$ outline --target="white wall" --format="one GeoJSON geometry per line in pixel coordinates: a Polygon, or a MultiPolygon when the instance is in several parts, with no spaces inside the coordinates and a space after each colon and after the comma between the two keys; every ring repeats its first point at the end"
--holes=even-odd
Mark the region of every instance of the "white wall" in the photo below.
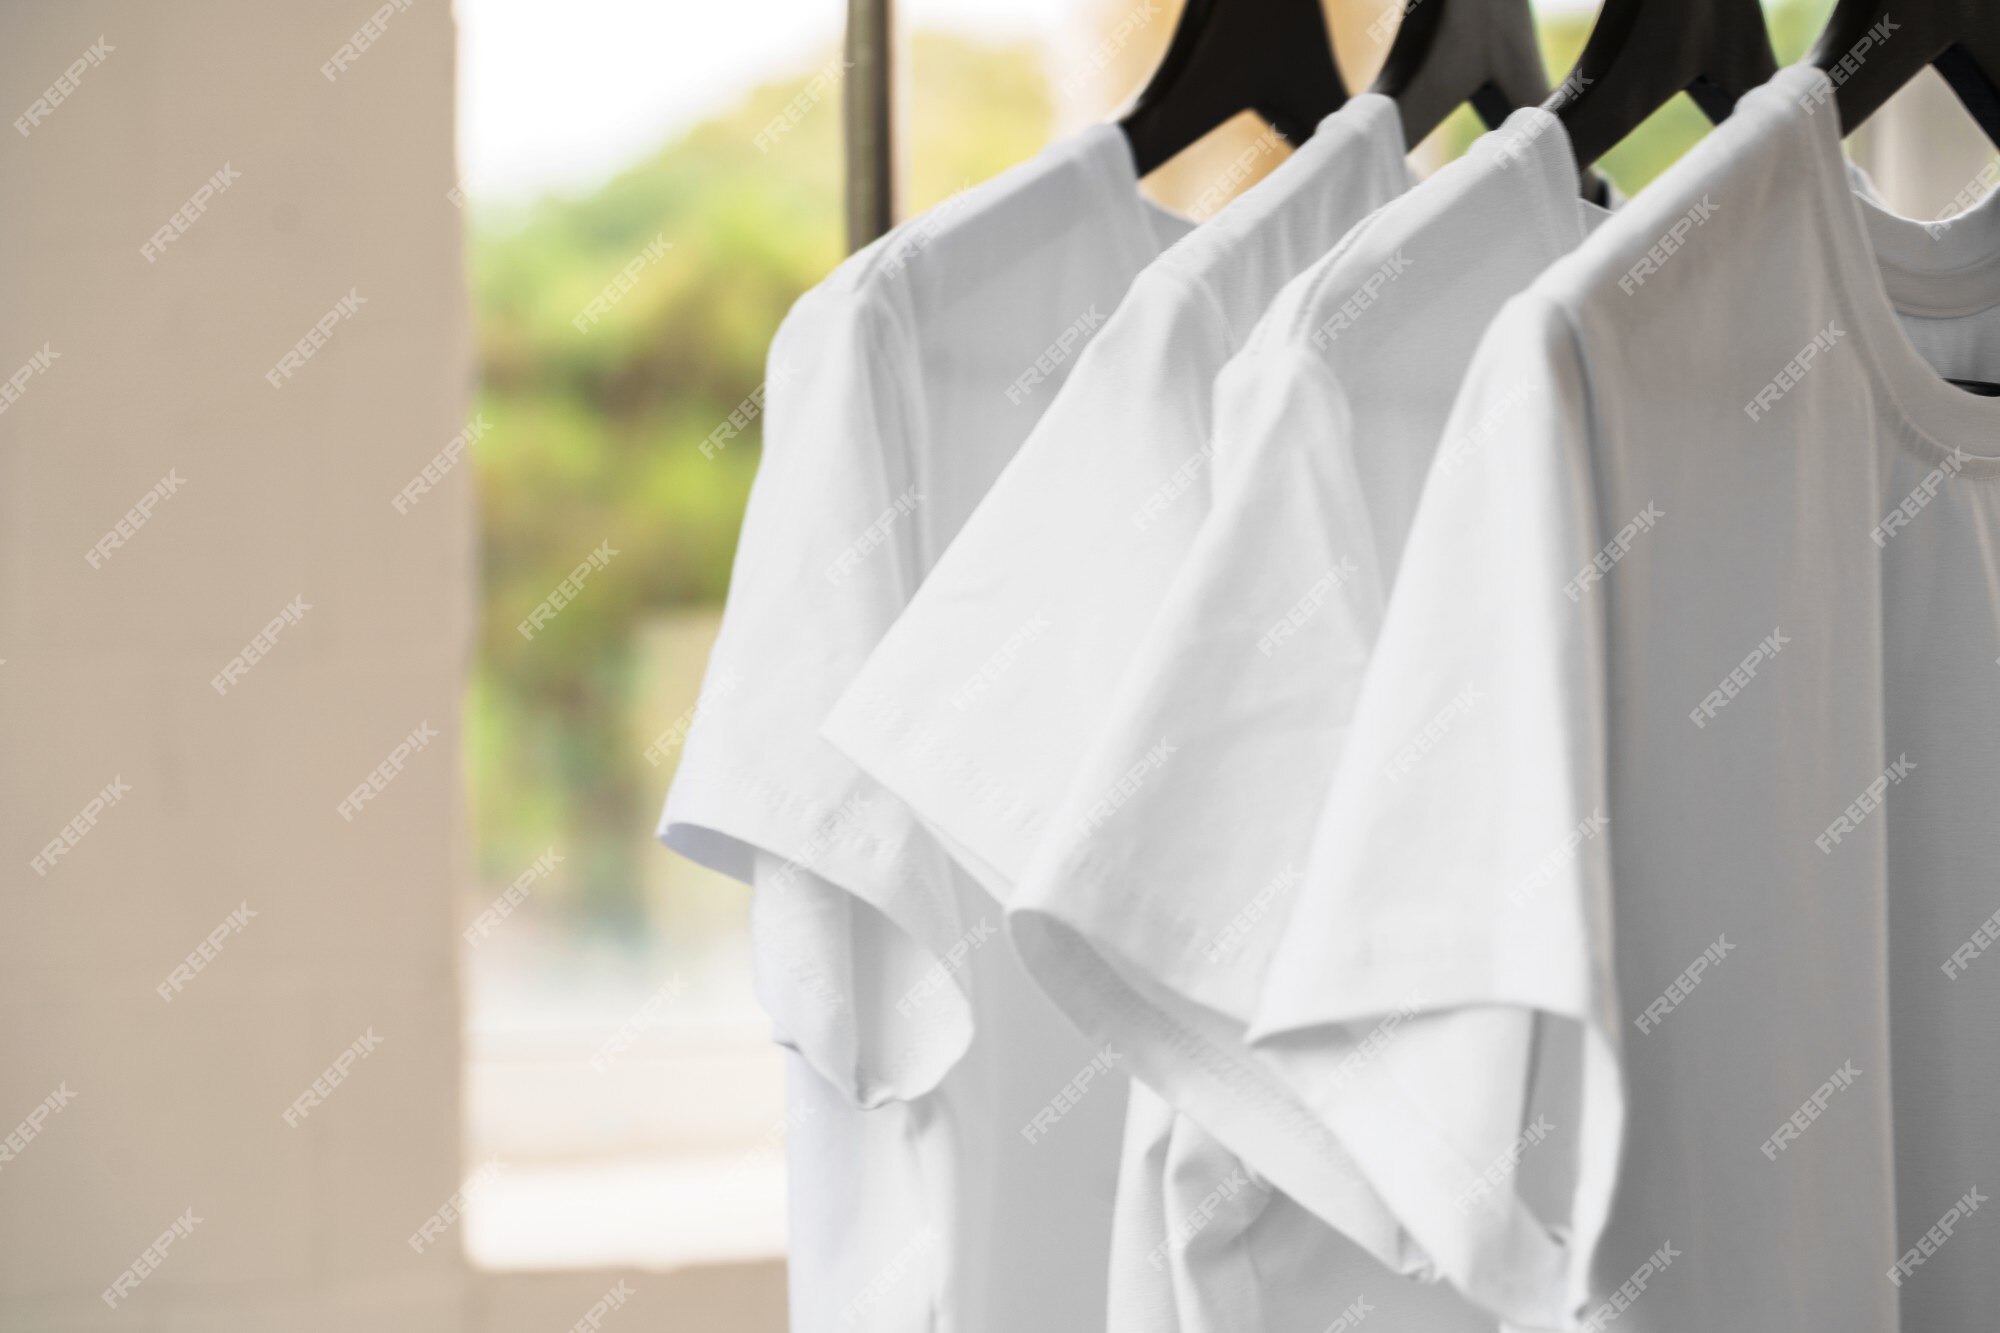
{"type": "Polygon", "coordinates": [[[454,958],[456,886],[465,866],[458,716],[474,584],[470,492],[463,470],[403,516],[389,500],[465,423],[472,373],[452,149],[454,26],[442,0],[394,8],[377,42],[334,81],[320,71],[376,4],[206,0],[0,4],[0,380],[46,345],[58,355],[0,415],[0,1137],[62,1086],[75,1098],[0,1165],[0,1329],[228,1332],[360,1329],[430,1333],[463,1326],[468,1297],[456,1237],[420,1256],[405,1239],[459,1187],[459,1020],[454,958]],[[439,734],[352,823],[335,806],[423,722],[439,734]],[[372,1029],[382,1044],[294,1128],[281,1114],[350,1044],[372,1029]],[[187,1208],[201,1219],[117,1310],[99,1296],[187,1208]],[[225,696],[210,679],[296,596],[311,607],[225,696]],[[265,373],[350,291],[365,302],[280,389],[265,373]],[[29,860],[115,778],[131,788],[42,876],[29,860]],[[243,903],[256,913],[170,1003],[154,989],[243,903]],[[225,164],[239,175],[153,263],[140,247],[225,164]],[[84,554],[170,472],[180,485],[95,569],[84,554]],[[109,48],[26,136],[11,124],[101,36],[109,48]]]}
{"type": "Polygon", "coordinates": [[[511,1333],[570,1327],[621,1282],[633,1294],[604,1327],[773,1330],[784,1326],[782,1263],[749,1263],[672,1273],[468,1274],[456,1225],[420,1254],[407,1241],[461,1187],[461,1056],[456,945],[467,860],[458,721],[476,586],[469,463],[399,514],[390,501],[466,424],[473,372],[452,144],[455,31],[446,1],[0,0],[0,383],[49,348],[0,409],[0,1142],[0,1253],[0,1332],[44,1333],[511,1333]],[[336,807],[423,723],[437,732],[350,821],[336,807]],[[278,388],[266,373],[350,293],[362,302],[278,388]],[[198,1220],[113,1309],[100,1296],[189,1210],[198,1220]],[[306,607],[224,694],[211,680],[296,598],[306,607]],[[380,1040],[295,1126],[283,1113],[368,1033],[380,1040]],[[141,248],[224,168],[235,175],[154,259],[141,248]],[[31,862],[114,781],[128,787],[39,871],[31,862]],[[321,69],[373,14],[387,12],[377,37],[331,80],[321,69]],[[156,989],[212,936],[211,956],[165,999],[156,989]],[[146,518],[87,558],[150,491],[146,518]],[[80,59],[81,72],[42,114],[30,109],[80,59]]]}

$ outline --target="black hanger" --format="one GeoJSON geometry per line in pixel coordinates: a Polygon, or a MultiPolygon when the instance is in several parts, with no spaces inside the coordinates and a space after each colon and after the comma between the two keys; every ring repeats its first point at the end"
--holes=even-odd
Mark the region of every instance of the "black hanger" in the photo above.
{"type": "Polygon", "coordinates": [[[1576,67],[1544,105],[1561,119],[1580,166],[1591,165],[1679,92],[1685,91],[1713,123],[1724,119],[1744,93],[1768,80],[1777,68],[1759,0],[1605,0],[1576,67]]]}
{"type": "Polygon", "coordinates": [[[1240,112],[1252,109],[1294,145],[1304,141],[1323,118],[1342,106],[1349,96],[1334,61],[1332,44],[1318,0],[1188,0],[1161,65],[1118,124],[1128,137],[1138,173],[1144,176],[1240,112]]]}
{"type": "Polygon", "coordinates": [[[1408,146],[1414,146],[1433,131],[1456,107],[1469,101],[1488,129],[1496,127],[1516,108],[1540,104],[1550,93],[1528,0],[1419,0],[1403,17],[1372,90],[1397,102],[1408,146]]]}
{"type": "Polygon", "coordinates": [[[1883,0],[1840,0],[1807,61],[1835,80],[1835,99],[1844,133],[1851,132],[1927,65],[1935,66],[1989,138],[2000,145],[2000,11],[1987,0],[1925,0],[1924,4],[1883,0]]]}

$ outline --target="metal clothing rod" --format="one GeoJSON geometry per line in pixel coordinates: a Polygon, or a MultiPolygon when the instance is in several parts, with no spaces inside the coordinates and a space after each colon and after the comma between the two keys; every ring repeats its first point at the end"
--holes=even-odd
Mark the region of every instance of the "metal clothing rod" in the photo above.
{"type": "Polygon", "coordinates": [[[848,250],[858,250],[889,230],[894,222],[891,14],[892,0],[849,0],[845,42],[846,71],[843,84],[845,212],[848,250]]]}

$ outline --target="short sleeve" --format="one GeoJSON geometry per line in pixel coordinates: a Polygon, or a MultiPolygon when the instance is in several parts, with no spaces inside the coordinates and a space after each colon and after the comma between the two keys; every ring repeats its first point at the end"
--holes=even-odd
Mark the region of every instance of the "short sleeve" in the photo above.
{"type": "Polygon", "coordinates": [[[910,606],[825,723],[824,734],[902,798],[997,900],[1008,900],[1074,769],[1085,738],[1093,734],[1208,505],[1208,392],[1229,351],[1210,295],[1163,264],[1145,273],[1080,358],[1066,384],[918,591],[910,606]]]}
{"type": "Polygon", "coordinates": [[[1268,957],[1284,929],[1381,609],[1374,537],[1344,441],[1346,402],[1323,363],[1292,350],[1239,355],[1215,382],[1215,503],[1125,673],[1011,904],[1007,927],[1029,971],[1079,1028],[1126,1051],[1134,1073],[1261,1175],[1399,1272],[1418,1268],[1387,1209],[1334,1136],[1249,1048],[1246,1038],[1268,957]]]}
{"type": "Polygon", "coordinates": [[[945,856],[898,802],[816,734],[826,712],[906,603],[920,568],[909,510],[922,503],[910,454],[920,405],[907,379],[914,362],[885,297],[831,281],[795,305],[773,343],[764,393],[764,453],[747,509],[723,620],[660,825],[667,846],[747,883],[759,852],[779,859],[778,871],[757,876],[751,915],[760,993],[786,1037],[826,1080],[862,1106],[917,1096],[934,1086],[970,1041],[970,1009],[955,977],[933,985],[961,932],[945,856]]]}
{"type": "Polygon", "coordinates": [[[1421,1248],[1469,1298],[1504,1319],[1535,1328],[1569,1327],[1587,1292],[1591,1255],[1608,1207],[1623,1120],[1610,941],[1602,591],[1587,575],[1599,553],[1584,369],[1570,325],[1558,308],[1533,292],[1513,299],[1486,334],[1437,451],[1361,692],[1345,756],[1320,819],[1287,940],[1275,960],[1252,1035],[1342,1139],[1421,1248]],[[1529,1211],[1515,1185],[1539,1023],[1554,1019],[1582,1026],[1583,1064],[1577,1173],[1568,1238],[1529,1211]]]}
{"type": "Polygon", "coordinates": [[[1022,885],[1015,921],[1018,936],[1027,916],[1053,916],[1187,1000],[1246,1021],[1257,1003],[1266,961],[1283,929],[1382,613],[1376,539],[1346,438],[1349,414],[1340,387],[1322,361],[1292,349],[1237,357],[1217,380],[1215,503],[1148,629],[1022,885]]]}

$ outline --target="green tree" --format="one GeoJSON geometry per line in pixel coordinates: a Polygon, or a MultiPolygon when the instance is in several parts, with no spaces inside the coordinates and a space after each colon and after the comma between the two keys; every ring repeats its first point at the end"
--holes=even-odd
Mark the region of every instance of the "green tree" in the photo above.
{"type": "MultiPolygon", "coordinates": [[[[754,90],[736,109],[698,126],[589,195],[475,214],[470,246],[482,379],[479,405],[491,428],[475,447],[483,547],[483,615],[470,715],[480,868],[490,882],[509,881],[551,842],[565,848],[569,905],[616,929],[632,924],[651,819],[648,770],[634,740],[641,626],[664,610],[721,599],[758,453],[755,430],[709,459],[698,445],[761,384],[766,349],[787,308],[842,258],[839,85],[808,94],[816,69],[754,90]],[[618,552],[532,640],[515,626],[602,542],[618,552]],[[587,332],[572,322],[625,266],[657,241],[671,246],[587,332]],[[757,140],[781,116],[787,129],[757,140]]],[[[912,211],[1033,155],[1050,137],[1049,104],[1036,50],[923,34],[913,43],[906,198],[912,211]]]]}

